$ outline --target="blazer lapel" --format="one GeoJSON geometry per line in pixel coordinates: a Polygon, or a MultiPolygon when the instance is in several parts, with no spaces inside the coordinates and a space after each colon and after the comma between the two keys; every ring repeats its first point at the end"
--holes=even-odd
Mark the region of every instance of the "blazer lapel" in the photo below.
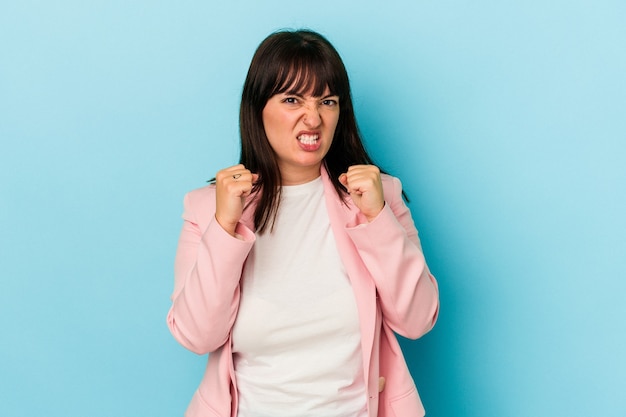
{"type": "Polygon", "coordinates": [[[345,205],[340,199],[324,167],[321,168],[321,175],[323,180],[326,205],[332,229],[340,256],[348,274],[355,296],[360,319],[361,341],[364,363],[365,380],[369,381],[369,365],[375,336],[376,318],[376,291],[375,286],[352,241],[345,231],[346,225],[359,211],[348,196],[345,205]]]}

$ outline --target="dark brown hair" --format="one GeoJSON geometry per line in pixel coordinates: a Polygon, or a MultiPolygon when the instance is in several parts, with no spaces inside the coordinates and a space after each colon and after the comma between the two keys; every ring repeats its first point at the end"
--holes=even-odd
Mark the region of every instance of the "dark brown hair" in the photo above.
{"type": "Polygon", "coordinates": [[[352,165],[373,163],[365,149],[358,129],[354,113],[348,76],[344,65],[337,51],[325,37],[311,30],[277,31],[266,38],[258,47],[252,59],[243,89],[240,110],[241,164],[254,173],[259,174],[259,179],[252,190],[257,204],[253,219],[258,233],[262,233],[273,224],[280,203],[281,176],[276,157],[265,134],[262,113],[267,101],[274,95],[286,92],[299,94],[310,93],[314,96],[321,96],[327,87],[331,94],[338,96],[340,113],[332,144],[323,162],[338,195],[344,200],[347,193],[337,178],[352,165]]]}

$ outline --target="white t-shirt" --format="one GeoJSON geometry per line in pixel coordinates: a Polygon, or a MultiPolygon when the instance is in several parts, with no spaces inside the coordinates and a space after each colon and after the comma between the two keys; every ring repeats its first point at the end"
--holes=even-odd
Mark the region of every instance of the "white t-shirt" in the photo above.
{"type": "Polygon", "coordinates": [[[337,250],[325,204],[322,180],[318,179],[302,185],[283,187],[281,204],[273,231],[258,236],[244,268],[240,305],[233,331],[234,364],[239,395],[238,417],[360,417],[366,415],[367,394],[363,371],[359,321],[354,294],[337,250]]]}

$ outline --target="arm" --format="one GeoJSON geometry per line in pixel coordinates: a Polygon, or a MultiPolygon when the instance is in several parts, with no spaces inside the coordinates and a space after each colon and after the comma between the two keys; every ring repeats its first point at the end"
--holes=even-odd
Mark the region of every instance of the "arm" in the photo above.
{"type": "Polygon", "coordinates": [[[425,261],[416,229],[409,210],[402,200],[400,180],[388,177],[385,186],[390,186],[390,190],[385,189],[385,206],[375,219],[369,222],[358,214],[347,226],[347,231],[375,282],[384,320],[397,333],[405,337],[416,339],[430,330],[437,319],[439,304],[438,290],[436,280],[431,274],[425,261]]]}
{"type": "Polygon", "coordinates": [[[244,262],[254,242],[254,234],[242,224],[238,224],[236,231],[240,238],[231,236],[215,219],[215,189],[209,188],[200,191],[210,194],[198,198],[198,191],[188,194],[185,198],[184,222],[179,241],[175,262],[175,288],[171,297],[173,302],[167,317],[167,322],[171,332],[180,344],[197,354],[204,354],[215,350],[225,343],[236,317],[239,300],[239,283],[244,262]]]}

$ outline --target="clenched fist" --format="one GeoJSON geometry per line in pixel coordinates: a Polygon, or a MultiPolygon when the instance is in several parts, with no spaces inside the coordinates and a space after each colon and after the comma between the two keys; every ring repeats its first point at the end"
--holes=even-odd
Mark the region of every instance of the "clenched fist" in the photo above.
{"type": "Polygon", "coordinates": [[[216,211],[215,218],[225,231],[234,236],[237,223],[241,218],[245,204],[246,198],[250,195],[253,185],[258,180],[258,174],[253,174],[241,164],[220,170],[216,175],[216,211]]]}
{"type": "Polygon", "coordinates": [[[384,199],[381,177],[379,168],[373,165],[355,165],[350,167],[347,172],[340,175],[339,180],[346,188],[356,206],[370,222],[381,212],[385,204],[384,199]]]}

